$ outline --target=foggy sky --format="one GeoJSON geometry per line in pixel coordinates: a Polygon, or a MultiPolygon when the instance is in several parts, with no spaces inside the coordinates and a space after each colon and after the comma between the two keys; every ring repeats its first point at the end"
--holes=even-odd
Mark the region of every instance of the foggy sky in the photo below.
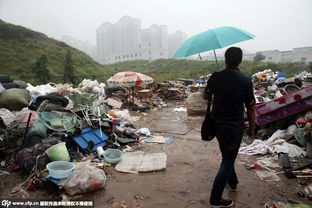
{"type": "Polygon", "coordinates": [[[18,0],[0,0],[0,19],[10,23],[21,25],[37,31],[42,32],[53,38],[59,39],[64,35],[69,35],[80,40],[87,40],[96,45],[96,29],[104,22],[116,23],[122,16],[127,15],[141,19],[142,28],[146,28],[154,24],[167,25],[169,34],[173,33],[178,30],[185,32],[189,37],[196,34],[211,28],[222,26],[231,26],[238,27],[256,35],[256,39],[243,42],[235,45],[252,52],[262,50],[278,49],[279,50],[289,50],[296,47],[312,46],[312,0],[112,0],[18,0]]]}

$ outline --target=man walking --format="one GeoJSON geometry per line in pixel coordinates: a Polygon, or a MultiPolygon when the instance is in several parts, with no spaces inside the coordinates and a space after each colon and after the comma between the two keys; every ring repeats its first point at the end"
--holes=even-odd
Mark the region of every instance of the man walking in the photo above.
{"type": "Polygon", "coordinates": [[[210,103],[213,95],[213,107],[211,115],[214,120],[216,135],[222,156],[222,161],[218,172],[215,178],[212,189],[210,199],[210,203],[212,207],[230,207],[234,204],[232,200],[222,198],[223,191],[226,185],[230,191],[236,191],[238,181],[234,166],[235,162],[243,135],[244,125],[244,103],[247,109],[247,113],[249,124],[248,135],[252,137],[254,132],[255,112],[255,100],[251,80],[241,73],[238,67],[242,60],[242,49],[235,47],[230,47],[225,53],[225,57],[226,69],[219,72],[214,73],[208,81],[207,86],[204,92],[204,96],[210,103]]]}

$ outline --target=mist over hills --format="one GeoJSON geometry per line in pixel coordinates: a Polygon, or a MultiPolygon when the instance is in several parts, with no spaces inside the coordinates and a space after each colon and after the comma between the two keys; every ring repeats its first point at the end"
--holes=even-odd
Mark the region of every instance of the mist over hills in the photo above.
{"type": "Polygon", "coordinates": [[[94,74],[97,75],[104,75],[99,79],[103,80],[113,74],[113,70],[100,64],[95,61],[88,55],[70,46],[63,42],[50,38],[42,33],[31,30],[21,26],[10,24],[0,20],[0,74],[9,74],[12,78],[17,79],[24,77],[28,77],[32,76],[32,72],[31,67],[38,57],[42,55],[46,55],[48,59],[48,68],[52,76],[62,76],[65,63],[65,55],[68,50],[71,52],[75,69],[75,76],[87,77],[94,74]]]}
{"type": "Polygon", "coordinates": [[[70,36],[66,35],[65,35],[61,37],[60,41],[64,42],[70,46],[79,50],[85,53],[95,60],[96,62],[97,60],[97,55],[96,46],[92,44],[88,41],[86,41],[78,40],[70,36]]]}

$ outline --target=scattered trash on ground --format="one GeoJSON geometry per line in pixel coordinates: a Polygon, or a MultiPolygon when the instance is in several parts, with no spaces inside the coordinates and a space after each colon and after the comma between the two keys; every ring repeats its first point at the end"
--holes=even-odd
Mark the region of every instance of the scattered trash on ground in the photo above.
{"type": "MultiPolygon", "coordinates": [[[[207,101],[203,99],[203,90],[210,75],[201,77],[197,80],[182,79],[160,83],[156,83],[151,77],[132,72],[128,72],[111,77],[107,85],[96,80],[90,80],[84,79],[77,87],[67,84],[57,84],[51,83],[36,86],[20,81],[12,81],[0,85],[0,149],[2,153],[0,175],[7,177],[11,171],[19,171],[26,181],[14,189],[25,195],[30,191],[47,187],[41,184],[55,185],[61,190],[65,190],[70,196],[103,189],[107,181],[106,172],[114,167],[117,172],[134,173],[160,171],[167,168],[167,155],[164,151],[159,153],[139,151],[147,146],[152,147],[156,145],[146,143],[171,144],[174,136],[164,136],[156,135],[158,128],[151,130],[143,126],[137,126],[136,122],[149,115],[148,110],[161,110],[176,102],[172,112],[176,114],[187,112],[188,116],[204,116],[206,109],[207,101]]],[[[249,161],[243,165],[263,180],[276,182],[280,180],[280,174],[284,174],[288,179],[297,179],[299,184],[304,183],[299,197],[307,199],[312,196],[311,180],[312,137],[312,74],[304,71],[294,77],[286,78],[286,73],[267,70],[253,74],[252,79],[257,103],[256,107],[257,119],[256,138],[253,142],[242,144],[239,154],[254,155],[255,161],[249,161]]],[[[276,207],[287,207],[281,203],[274,203],[276,207]]],[[[1,177],[1,187],[5,186],[1,177]]]]}

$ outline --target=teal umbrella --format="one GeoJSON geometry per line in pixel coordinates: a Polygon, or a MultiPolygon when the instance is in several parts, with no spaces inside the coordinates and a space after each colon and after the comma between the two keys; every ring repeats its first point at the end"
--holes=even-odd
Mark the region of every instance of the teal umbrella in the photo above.
{"type": "Polygon", "coordinates": [[[240,42],[251,39],[255,37],[254,35],[248,32],[238,28],[227,26],[223,26],[225,27],[220,27],[208,30],[204,32],[198,34],[186,40],[176,53],[173,58],[185,57],[207,51],[214,50],[214,53],[217,65],[219,69],[219,67],[215,51],[215,49],[221,48],[240,42]]]}

